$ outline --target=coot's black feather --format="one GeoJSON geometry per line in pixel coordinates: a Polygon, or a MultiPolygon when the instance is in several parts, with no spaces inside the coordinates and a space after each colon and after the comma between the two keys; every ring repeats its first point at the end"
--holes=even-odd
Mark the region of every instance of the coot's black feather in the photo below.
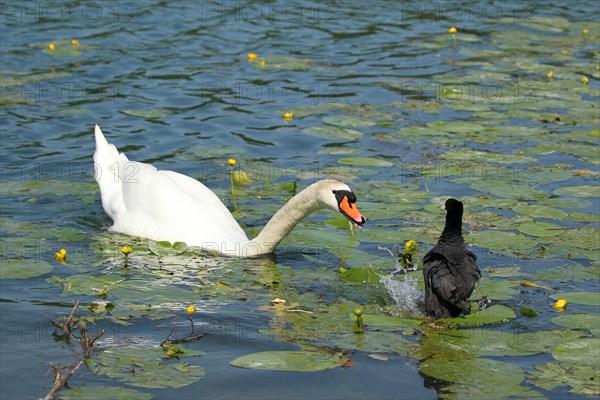
{"type": "Polygon", "coordinates": [[[445,228],[436,246],[423,257],[424,267],[423,271],[425,283],[425,300],[426,316],[437,318],[456,317],[470,308],[468,300],[482,275],[476,263],[476,255],[466,249],[462,233],[462,226],[463,204],[455,199],[448,199],[444,205],[447,211],[445,228]]]}

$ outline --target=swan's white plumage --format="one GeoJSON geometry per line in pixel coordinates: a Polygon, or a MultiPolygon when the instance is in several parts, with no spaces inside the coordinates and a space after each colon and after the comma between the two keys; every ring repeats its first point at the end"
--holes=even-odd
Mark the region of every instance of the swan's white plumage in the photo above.
{"type": "Polygon", "coordinates": [[[174,171],[158,170],[152,165],[128,160],[124,154],[120,154],[114,145],[108,143],[97,124],[95,128],[96,148],[94,155],[96,175],[100,188],[103,208],[115,223],[109,230],[130,235],[144,237],[156,240],[181,241],[191,246],[195,246],[233,256],[252,256],[271,252],[283,237],[304,217],[319,208],[326,207],[337,211],[337,204],[331,193],[333,189],[350,191],[347,185],[337,181],[320,181],[310,186],[287,203],[269,222],[258,237],[251,242],[221,200],[208,188],[194,179],[174,171]]]}

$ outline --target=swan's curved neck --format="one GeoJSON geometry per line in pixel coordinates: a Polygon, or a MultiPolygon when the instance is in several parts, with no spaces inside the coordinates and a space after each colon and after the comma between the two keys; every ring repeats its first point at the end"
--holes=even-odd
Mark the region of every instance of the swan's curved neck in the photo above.
{"type": "Polygon", "coordinates": [[[274,215],[269,221],[257,237],[250,241],[245,247],[248,253],[247,256],[258,255],[272,253],[281,240],[303,219],[314,211],[324,207],[319,201],[318,194],[321,184],[321,180],[309,186],[292,198],[279,210],[274,215]]]}

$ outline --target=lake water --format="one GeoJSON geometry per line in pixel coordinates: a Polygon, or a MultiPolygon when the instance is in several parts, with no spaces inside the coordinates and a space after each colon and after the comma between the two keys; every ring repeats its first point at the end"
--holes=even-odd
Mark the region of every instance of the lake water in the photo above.
{"type": "Polygon", "coordinates": [[[100,385],[126,390],[129,398],[241,398],[256,399],[339,398],[353,399],[522,396],[569,399],[600,392],[597,378],[560,383],[536,375],[537,367],[559,364],[557,375],[596,363],[567,357],[552,339],[544,352],[516,353],[505,350],[465,352],[473,361],[496,372],[478,370],[475,378],[453,377],[428,365],[426,360],[449,362],[427,344],[428,330],[380,319],[399,315],[392,297],[374,275],[394,271],[397,259],[379,246],[399,251],[407,239],[418,240],[420,258],[435,242],[443,226],[442,201],[451,195],[465,201],[465,235],[485,272],[478,295],[515,312],[511,317],[484,326],[486,331],[513,335],[578,328],[592,354],[598,353],[599,229],[599,164],[600,13],[596,1],[558,2],[345,2],[152,1],[134,2],[2,2],[0,63],[1,291],[1,398],[44,398],[54,377],[50,364],[73,365],[82,357],[78,343],[63,341],[51,320],[68,315],[77,299],[83,303],[77,313],[92,334],[105,329],[90,363],[76,372],[60,395],[77,398],[105,392],[100,385]],[[273,256],[250,260],[236,260],[190,251],[184,253],[149,251],[149,241],[106,232],[111,222],[102,209],[92,161],[94,123],[130,159],[181,172],[203,181],[232,209],[228,157],[250,181],[236,183],[237,219],[252,237],[294,192],[321,178],[334,177],[350,184],[369,223],[352,238],[345,221],[327,210],[310,216],[283,241],[273,256]],[[234,359],[254,352],[298,349],[349,358],[353,364],[317,372],[268,371],[231,366],[234,359]],[[166,339],[174,325],[177,338],[190,334],[190,317],[206,337],[179,346],[202,356],[143,357],[166,339]],[[138,349],[144,362],[156,361],[161,367],[125,362],[119,367],[109,355],[123,349],[138,349]],[[370,317],[365,334],[352,334],[352,310],[360,305],[370,317]],[[133,379],[132,364],[162,377],[146,381],[133,379]],[[563,314],[551,308],[558,294],[570,300],[563,314]],[[134,247],[127,266],[119,249],[127,243],[134,247]],[[68,250],[65,264],[53,258],[60,248],[68,250]],[[585,315],[574,322],[555,319],[564,315],[585,315]],[[522,315],[522,306],[538,311],[536,318],[522,315]],[[186,315],[189,303],[198,311],[186,315]],[[489,380],[495,374],[509,380],[489,380]]]}

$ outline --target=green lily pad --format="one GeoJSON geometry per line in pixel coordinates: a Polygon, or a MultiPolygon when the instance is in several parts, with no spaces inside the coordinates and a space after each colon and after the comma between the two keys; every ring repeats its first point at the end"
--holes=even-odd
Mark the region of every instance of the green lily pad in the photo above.
{"type": "Polygon", "coordinates": [[[499,268],[491,267],[485,268],[484,271],[485,272],[492,277],[503,278],[522,276],[521,268],[517,266],[510,267],[503,267],[499,268]]]}
{"type": "Polygon", "coordinates": [[[470,314],[462,317],[442,319],[442,321],[464,327],[505,322],[516,317],[515,312],[510,308],[500,304],[495,304],[479,312],[470,314]]]}
{"type": "Polygon", "coordinates": [[[77,400],[81,399],[92,400],[104,400],[108,399],[121,400],[149,400],[153,398],[151,394],[138,391],[133,389],[111,386],[85,386],[61,391],[59,394],[60,398],[66,400],[77,400]]]}
{"type": "Polygon", "coordinates": [[[411,343],[405,336],[396,332],[371,331],[367,331],[362,334],[348,333],[339,332],[332,337],[332,343],[339,348],[348,349],[370,353],[394,353],[401,354],[405,356],[409,356],[411,343]]]}
{"type": "Polygon", "coordinates": [[[544,270],[535,274],[535,278],[538,280],[552,280],[560,282],[579,282],[591,280],[597,280],[600,275],[600,264],[598,265],[589,267],[581,265],[570,265],[567,267],[556,267],[544,270]]]}
{"type": "Polygon", "coordinates": [[[570,303],[580,304],[600,307],[600,293],[596,292],[562,292],[551,295],[550,298],[557,300],[564,298],[570,303]]]}
{"type": "Polygon", "coordinates": [[[173,114],[173,111],[168,109],[162,108],[155,109],[146,111],[134,110],[125,110],[119,111],[126,115],[146,119],[157,119],[167,115],[173,114]]]}
{"type": "Polygon", "coordinates": [[[535,158],[531,157],[516,155],[511,155],[489,152],[467,149],[462,149],[460,150],[452,150],[439,156],[440,158],[452,160],[458,160],[475,161],[473,160],[488,162],[513,164],[522,163],[528,163],[537,161],[535,158]]]}
{"type": "Polygon", "coordinates": [[[155,242],[151,241],[148,245],[150,251],[154,254],[158,256],[169,256],[181,254],[187,250],[187,245],[183,242],[176,242],[171,245],[171,243],[167,241],[163,241],[155,242]]]}
{"type": "Polygon", "coordinates": [[[538,245],[535,240],[523,235],[511,232],[495,230],[482,230],[480,231],[472,232],[464,239],[469,243],[475,244],[481,248],[486,248],[495,253],[508,253],[515,254],[533,248],[538,245]]]}
{"type": "Polygon", "coordinates": [[[378,159],[367,157],[350,157],[348,158],[343,158],[338,160],[338,163],[343,164],[359,166],[385,167],[389,167],[394,165],[393,163],[385,160],[378,159]]]}
{"type": "Polygon", "coordinates": [[[549,353],[555,344],[576,340],[587,335],[581,331],[561,330],[531,330],[533,331],[517,334],[513,334],[513,338],[507,343],[512,349],[527,352],[531,352],[532,354],[549,353]]]}
{"type": "Polygon", "coordinates": [[[270,70],[293,71],[305,71],[311,69],[311,60],[308,58],[300,58],[280,56],[273,57],[260,57],[258,61],[253,64],[257,65],[261,70],[270,70]]]}
{"type": "Polygon", "coordinates": [[[323,126],[319,127],[312,127],[306,128],[301,131],[302,133],[321,138],[326,139],[340,140],[349,141],[359,140],[363,137],[363,133],[359,131],[350,129],[337,127],[333,126],[323,126]]]}
{"type": "Polygon", "coordinates": [[[539,237],[543,237],[558,236],[563,233],[565,229],[559,226],[553,224],[542,222],[530,222],[526,223],[518,224],[517,228],[519,231],[528,235],[539,237]]]}
{"type": "Polygon", "coordinates": [[[45,261],[38,261],[19,258],[7,258],[9,259],[2,258],[0,264],[0,279],[27,279],[44,275],[52,271],[53,269],[52,265],[45,261]]]}
{"type": "Polygon", "coordinates": [[[340,355],[311,351],[266,351],[249,354],[239,357],[229,363],[236,367],[253,369],[283,371],[295,371],[300,372],[321,371],[336,368],[344,364],[348,360],[340,355]]]}
{"type": "Polygon", "coordinates": [[[590,365],[600,369],[600,338],[594,337],[596,338],[583,338],[558,344],[553,347],[552,352],[553,357],[559,361],[573,363],[579,365],[590,365]]]}
{"type": "Polygon", "coordinates": [[[371,121],[371,120],[356,116],[338,115],[334,116],[328,116],[323,118],[323,122],[327,124],[336,126],[354,128],[367,127],[371,126],[376,125],[376,122],[371,121]]]}
{"type": "Polygon", "coordinates": [[[558,188],[554,192],[559,195],[563,195],[579,197],[600,197],[600,186],[596,185],[597,186],[583,185],[581,186],[571,186],[558,188]]]}
{"type": "MultiPolygon", "coordinates": [[[[423,321],[415,319],[380,315],[363,314],[362,317],[365,325],[379,326],[386,327],[396,327],[400,328],[407,327],[416,327],[421,325],[423,321]]],[[[357,317],[353,314],[349,316],[353,319],[357,317]]]]}
{"type": "Polygon", "coordinates": [[[535,366],[537,371],[529,373],[528,380],[532,384],[549,391],[562,386],[566,386],[570,388],[569,392],[573,394],[587,396],[596,396],[600,395],[600,386],[598,382],[600,378],[597,367],[593,366],[552,362],[547,364],[535,366]]]}
{"type": "Polygon", "coordinates": [[[571,329],[575,329],[600,330],[600,317],[596,314],[564,314],[553,318],[551,320],[554,324],[566,327],[571,329]]]}
{"type": "Polygon", "coordinates": [[[453,382],[462,386],[462,388],[454,386],[444,388],[444,391],[457,392],[466,392],[464,397],[470,396],[476,398],[505,398],[512,397],[524,390],[520,385],[525,380],[525,375],[522,369],[516,365],[489,359],[469,357],[431,357],[421,362],[419,368],[421,372],[432,377],[446,381],[453,382]],[[486,373],[486,371],[493,371],[493,373],[486,373]]]}
{"type": "Polygon", "coordinates": [[[86,361],[93,373],[106,375],[110,378],[137,387],[160,389],[165,388],[180,388],[191,384],[203,378],[205,373],[202,367],[182,362],[176,363],[164,360],[166,355],[162,348],[139,348],[125,346],[104,351],[86,361]]]}
{"type": "Polygon", "coordinates": [[[381,272],[369,267],[363,267],[365,268],[358,267],[360,268],[352,268],[344,270],[340,272],[340,279],[351,282],[366,283],[380,283],[380,276],[381,272]]]}
{"type": "Polygon", "coordinates": [[[124,277],[111,275],[96,276],[84,275],[73,275],[59,281],[63,287],[63,295],[68,296],[79,294],[90,295],[104,295],[114,288],[117,285],[125,280],[124,277]]]}
{"type": "Polygon", "coordinates": [[[546,218],[550,219],[563,220],[568,217],[568,213],[565,212],[559,209],[547,206],[534,204],[518,203],[511,208],[517,213],[526,216],[537,218],[546,218]]]}

